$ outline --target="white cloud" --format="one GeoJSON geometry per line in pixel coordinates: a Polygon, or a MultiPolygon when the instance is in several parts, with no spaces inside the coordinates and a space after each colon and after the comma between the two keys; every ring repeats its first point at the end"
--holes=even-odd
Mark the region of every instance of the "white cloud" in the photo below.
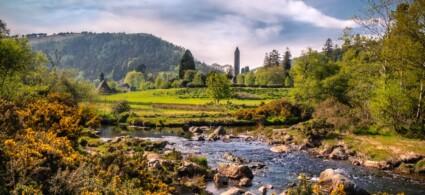
{"type": "MultiPolygon", "coordinates": [[[[243,65],[257,66],[262,64],[264,53],[273,49],[278,49],[282,51],[288,46],[296,57],[301,51],[307,47],[319,48],[326,38],[320,34],[308,33],[315,35],[310,37],[299,36],[290,40],[287,35],[281,35],[282,31],[286,30],[286,22],[297,22],[307,26],[315,26],[318,30],[327,29],[339,31],[345,27],[357,27],[352,20],[343,20],[328,16],[316,9],[307,5],[303,1],[291,0],[264,0],[260,1],[242,0],[206,0],[202,1],[188,0],[176,0],[172,1],[152,0],[137,1],[123,0],[118,1],[112,0],[104,0],[100,5],[92,2],[67,0],[65,4],[55,3],[49,12],[40,8],[38,13],[34,8],[31,13],[39,20],[46,21],[47,24],[37,24],[29,19],[26,23],[21,23],[11,15],[5,18],[10,18],[9,23],[13,31],[18,33],[41,32],[51,33],[65,31],[121,32],[136,33],[141,32],[150,33],[191,50],[197,59],[210,63],[231,64],[233,60],[233,51],[237,45],[241,50],[241,61],[243,65]]],[[[298,32],[302,35],[302,29],[291,29],[298,32]]],[[[36,6],[42,6],[43,3],[38,2],[36,6]]]]}

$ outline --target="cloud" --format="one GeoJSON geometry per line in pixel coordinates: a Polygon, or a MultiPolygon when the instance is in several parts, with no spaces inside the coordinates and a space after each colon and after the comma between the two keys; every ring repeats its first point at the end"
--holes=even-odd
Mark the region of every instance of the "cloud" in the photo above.
{"type": "Polygon", "coordinates": [[[262,64],[264,53],[273,49],[283,50],[288,46],[296,57],[306,47],[319,48],[326,38],[330,37],[335,39],[338,33],[345,27],[358,27],[351,19],[341,19],[329,16],[317,9],[297,0],[264,0],[260,1],[242,0],[139,0],[110,0],[94,1],[72,0],[57,1],[49,0],[25,0],[25,4],[10,0],[0,1],[0,18],[5,18],[14,33],[44,32],[51,33],[63,31],[86,31],[105,32],[150,33],[191,50],[197,59],[210,63],[232,64],[233,50],[237,45],[241,50],[241,60],[243,65],[257,66],[262,64]]]}

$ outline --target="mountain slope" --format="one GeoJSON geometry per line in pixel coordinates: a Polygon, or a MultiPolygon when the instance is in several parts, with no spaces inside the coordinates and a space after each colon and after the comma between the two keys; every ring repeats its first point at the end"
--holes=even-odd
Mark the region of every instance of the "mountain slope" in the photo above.
{"type": "MultiPolygon", "coordinates": [[[[185,50],[184,48],[177,46],[152,35],[140,33],[136,34],[114,33],[77,33],[61,34],[36,38],[29,38],[33,49],[41,51],[47,54],[55,61],[59,61],[58,66],[61,67],[80,69],[88,79],[96,79],[101,71],[116,80],[122,79],[129,70],[132,70],[139,65],[145,64],[148,72],[156,73],[160,71],[171,71],[176,69],[185,50]]],[[[198,62],[197,67],[202,70],[208,69],[206,65],[198,62]]]]}

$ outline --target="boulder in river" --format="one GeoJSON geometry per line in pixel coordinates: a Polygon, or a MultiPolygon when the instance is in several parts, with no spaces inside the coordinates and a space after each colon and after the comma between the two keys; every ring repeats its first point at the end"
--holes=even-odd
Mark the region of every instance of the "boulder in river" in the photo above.
{"type": "Polygon", "coordinates": [[[348,159],[348,155],[343,147],[335,147],[331,153],[329,154],[329,158],[335,160],[346,160],[348,159]]]}
{"type": "Polygon", "coordinates": [[[322,188],[323,189],[330,193],[331,192],[339,187],[339,185],[343,185],[344,187],[344,191],[347,195],[368,194],[370,194],[369,193],[362,189],[356,186],[356,184],[351,180],[349,178],[346,172],[341,169],[326,169],[325,171],[321,172],[319,179],[319,184],[322,188]]]}
{"type": "Polygon", "coordinates": [[[239,164],[243,164],[245,161],[245,160],[228,152],[226,152],[223,154],[223,158],[226,160],[239,164]]]}
{"type": "Polygon", "coordinates": [[[387,163],[389,162],[383,161],[377,161],[367,160],[363,162],[363,166],[371,168],[382,169],[387,169],[391,166],[387,163]]]}
{"type": "Polygon", "coordinates": [[[193,126],[189,128],[189,130],[190,132],[195,134],[199,134],[203,133],[203,129],[202,129],[199,127],[193,126]]]}
{"type": "Polygon", "coordinates": [[[277,153],[286,153],[290,151],[291,150],[289,146],[285,145],[277,145],[279,146],[274,146],[270,148],[271,151],[277,153]]]}
{"type": "Polygon", "coordinates": [[[206,172],[206,170],[198,165],[192,162],[184,161],[182,165],[178,168],[177,172],[179,177],[185,177],[183,176],[192,177],[195,175],[204,175],[206,172]]]}
{"type": "Polygon", "coordinates": [[[228,179],[229,178],[218,173],[216,173],[213,178],[214,184],[218,187],[220,187],[227,186],[229,182],[228,179]]]}
{"type": "Polygon", "coordinates": [[[240,179],[245,177],[251,179],[254,177],[254,176],[251,170],[248,166],[244,165],[232,164],[219,164],[217,172],[232,179],[240,179]]]}
{"type": "Polygon", "coordinates": [[[245,177],[244,177],[240,179],[238,185],[239,186],[244,187],[248,187],[252,185],[252,179],[245,177]]]}
{"type": "Polygon", "coordinates": [[[216,128],[213,133],[215,133],[219,135],[219,136],[223,136],[226,135],[226,129],[225,131],[224,127],[220,126],[216,128]]]}
{"type": "Polygon", "coordinates": [[[220,194],[223,195],[243,195],[246,191],[240,188],[234,187],[233,187],[228,190],[220,194]]]}

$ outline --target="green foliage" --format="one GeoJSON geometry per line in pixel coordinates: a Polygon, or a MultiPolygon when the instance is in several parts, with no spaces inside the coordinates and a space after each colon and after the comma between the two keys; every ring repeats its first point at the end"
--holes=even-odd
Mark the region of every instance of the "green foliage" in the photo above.
{"type": "Polygon", "coordinates": [[[124,83],[126,83],[132,88],[138,90],[136,89],[140,89],[144,81],[144,77],[143,73],[134,71],[131,71],[127,73],[124,79],[124,83]]]}
{"type": "Polygon", "coordinates": [[[305,110],[299,105],[294,105],[289,102],[285,100],[281,99],[282,100],[276,100],[260,106],[255,109],[238,111],[236,114],[236,118],[244,120],[251,120],[264,121],[281,122],[291,124],[295,122],[301,121],[309,118],[310,113],[305,113],[305,110]]]}
{"type": "Polygon", "coordinates": [[[195,70],[195,64],[194,59],[190,50],[186,50],[182,57],[180,61],[179,70],[179,77],[180,79],[184,79],[185,75],[185,72],[188,70],[195,70]]]}
{"type": "Polygon", "coordinates": [[[198,73],[194,70],[186,70],[184,73],[184,75],[183,80],[189,83],[193,81],[196,73],[198,73]]]}
{"type": "Polygon", "coordinates": [[[188,157],[188,160],[197,164],[202,167],[207,168],[208,168],[207,158],[203,156],[198,156],[192,155],[188,157]]]}
{"type": "Polygon", "coordinates": [[[252,72],[248,72],[245,76],[244,80],[244,84],[247,86],[251,86],[255,85],[256,81],[255,74],[251,71],[252,72]]]}
{"type": "Polygon", "coordinates": [[[33,52],[32,52],[31,48],[28,43],[26,39],[0,38],[0,95],[1,97],[10,99],[17,95],[16,91],[25,87],[23,81],[25,77],[27,72],[32,70],[36,68],[42,61],[39,55],[33,52]]]}
{"type": "Polygon", "coordinates": [[[245,74],[240,74],[238,75],[237,75],[236,79],[236,83],[239,84],[245,84],[245,74]]]}
{"type": "Polygon", "coordinates": [[[261,68],[256,71],[255,76],[255,84],[258,85],[283,85],[284,79],[285,79],[285,75],[283,67],[279,66],[273,66],[271,67],[261,68]]]}
{"type": "Polygon", "coordinates": [[[230,86],[231,86],[230,82],[227,78],[225,74],[223,74],[215,72],[211,72],[207,77],[207,83],[206,81],[207,87],[207,92],[214,100],[217,104],[223,99],[230,98],[231,96],[231,90],[230,86]]]}
{"type": "Polygon", "coordinates": [[[129,102],[124,100],[125,101],[120,101],[115,103],[112,108],[112,112],[116,114],[120,114],[125,112],[129,112],[131,109],[129,102]]]}
{"type": "Polygon", "coordinates": [[[333,63],[328,61],[326,56],[316,51],[309,49],[307,52],[297,59],[295,61],[293,68],[291,69],[294,80],[294,88],[292,91],[292,96],[295,101],[303,103],[310,105],[314,105],[330,96],[334,91],[334,89],[339,87],[334,88],[333,81],[336,79],[331,76],[335,76],[339,69],[337,65],[333,63]]]}
{"type": "MultiPolygon", "coordinates": [[[[61,58],[58,68],[77,68],[84,73],[85,78],[92,80],[97,79],[100,72],[104,72],[110,79],[119,80],[123,78],[127,72],[134,70],[145,73],[150,72],[155,74],[162,71],[174,71],[174,67],[180,63],[181,58],[185,51],[184,49],[180,47],[149,34],[138,33],[136,34],[114,33],[90,33],[86,34],[55,35],[39,38],[30,39],[31,44],[35,50],[51,55],[57,50],[61,58]],[[146,64],[145,72],[138,69],[141,64],[146,64]]],[[[198,69],[204,71],[208,70],[208,67],[201,63],[197,62],[198,69]]]]}
{"type": "Polygon", "coordinates": [[[198,71],[195,75],[192,82],[190,83],[194,86],[204,86],[205,84],[205,77],[202,73],[198,71]]]}

